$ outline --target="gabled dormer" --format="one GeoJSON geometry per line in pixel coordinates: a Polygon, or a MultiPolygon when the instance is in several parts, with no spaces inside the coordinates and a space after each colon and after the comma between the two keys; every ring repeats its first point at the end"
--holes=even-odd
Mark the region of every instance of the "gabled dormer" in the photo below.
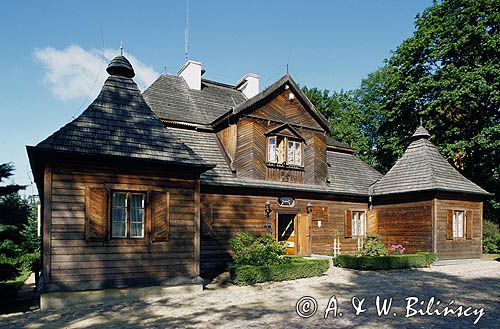
{"type": "Polygon", "coordinates": [[[212,125],[217,134],[221,146],[235,175],[241,178],[288,182],[302,184],[308,184],[325,185],[327,180],[326,136],[330,129],[328,122],[314,107],[289,75],[285,76],[255,96],[233,107],[233,109],[213,122],[212,125]]]}
{"type": "Polygon", "coordinates": [[[267,164],[282,168],[293,167],[304,168],[303,157],[302,157],[305,140],[290,124],[286,123],[268,131],[264,134],[267,138],[267,164]]]}

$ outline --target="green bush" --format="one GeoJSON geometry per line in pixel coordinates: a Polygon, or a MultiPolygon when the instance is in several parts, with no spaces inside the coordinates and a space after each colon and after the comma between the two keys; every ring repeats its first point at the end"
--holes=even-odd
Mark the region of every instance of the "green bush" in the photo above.
{"type": "Polygon", "coordinates": [[[234,283],[238,285],[250,285],[255,283],[273,281],[271,282],[283,281],[316,276],[320,276],[329,269],[329,261],[321,259],[308,260],[298,257],[284,257],[289,260],[279,264],[259,266],[243,265],[234,264],[229,266],[229,272],[234,283]]]}
{"type": "Polygon", "coordinates": [[[428,267],[436,260],[436,256],[434,253],[422,252],[423,253],[409,254],[378,256],[362,256],[340,255],[332,259],[334,266],[354,269],[363,270],[386,270],[393,269],[416,268],[428,267]]]}
{"type": "Polygon", "coordinates": [[[240,232],[236,237],[230,240],[229,244],[234,253],[234,263],[238,265],[249,265],[256,266],[280,264],[288,260],[282,256],[286,254],[286,246],[283,242],[278,242],[269,233],[260,237],[256,237],[250,233],[246,232],[240,232]]]}
{"type": "Polygon", "coordinates": [[[41,266],[41,256],[40,252],[33,252],[31,253],[25,254],[19,257],[18,260],[18,266],[22,272],[32,272],[40,270],[41,266]]]}
{"type": "Polygon", "coordinates": [[[361,249],[359,253],[360,256],[385,256],[388,254],[386,248],[384,244],[379,238],[378,236],[372,235],[368,235],[365,240],[361,249]]]}
{"type": "Polygon", "coordinates": [[[491,221],[485,220],[483,224],[483,253],[491,253],[493,254],[500,253],[500,229],[498,225],[491,221]]]}

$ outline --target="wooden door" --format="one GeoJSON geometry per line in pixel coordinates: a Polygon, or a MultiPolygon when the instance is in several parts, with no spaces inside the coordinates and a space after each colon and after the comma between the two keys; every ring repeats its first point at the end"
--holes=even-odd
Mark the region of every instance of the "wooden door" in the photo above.
{"type": "Polygon", "coordinates": [[[311,215],[304,215],[298,214],[297,216],[298,238],[297,236],[298,244],[298,254],[305,256],[311,255],[311,215]]]}
{"type": "Polygon", "coordinates": [[[295,255],[296,253],[297,241],[296,237],[297,227],[296,214],[278,214],[277,217],[276,233],[276,237],[278,241],[284,241],[287,246],[287,255],[295,255]]]}

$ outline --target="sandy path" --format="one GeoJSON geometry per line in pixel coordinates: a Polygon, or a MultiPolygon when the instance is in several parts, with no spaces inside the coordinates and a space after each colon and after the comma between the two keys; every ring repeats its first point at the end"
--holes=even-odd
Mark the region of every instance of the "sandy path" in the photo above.
{"type": "MultiPolygon", "coordinates": [[[[268,283],[247,287],[228,286],[222,289],[209,285],[205,291],[198,295],[175,297],[153,302],[119,302],[75,307],[64,311],[31,312],[9,315],[0,317],[0,327],[13,328],[135,328],[139,327],[158,328],[244,328],[252,327],[279,328],[300,328],[307,327],[342,328],[346,327],[367,328],[428,328],[432,326],[443,328],[500,328],[500,262],[490,261],[476,261],[457,265],[435,266],[430,269],[372,272],[363,272],[334,268],[322,277],[277,283],[268,283]],[[437,308],[442,310],[453,299],[452,309],[456,309],[458,305],[470,306],[475,309],[469,309],[470,316],[414,316],[406,319],[406,297],[415,296],[427,306],[426,302],[432,297],[442,302],[437,308]],[[300,318],[295,311],[296,301],[303,296],[312,296],[317,302],[317,312],[309,318],[300,318]],[[388,316],[377,316],[375,301],[377,294],[382,298],[393,298],[393,305],[388,316]],[[337,299],[338,310],[343,316],[323,318],[325,308],[333,294],[337,299]],[[351,301],[353,296],[366,299],[362,306],[367,311],[355,317],[351,301]],[[476,325],[471,324],[479,317],[472,311],[484,307],[484,313],[476,325]]],[[[412,308],[419,309],[416,303],[412,308]]]]}

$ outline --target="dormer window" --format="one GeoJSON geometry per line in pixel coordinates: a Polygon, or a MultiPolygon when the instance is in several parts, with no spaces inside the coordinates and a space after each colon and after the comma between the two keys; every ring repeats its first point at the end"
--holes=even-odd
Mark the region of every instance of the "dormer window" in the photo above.
{"type": "Polygon", "coordinates": [[[303,166],[302,161],[302,142],[298,140],[289,137],[279,136],[269,136],[268,139],[268,149],[267,162],[275,164],[297,166],[303,166]]]}

